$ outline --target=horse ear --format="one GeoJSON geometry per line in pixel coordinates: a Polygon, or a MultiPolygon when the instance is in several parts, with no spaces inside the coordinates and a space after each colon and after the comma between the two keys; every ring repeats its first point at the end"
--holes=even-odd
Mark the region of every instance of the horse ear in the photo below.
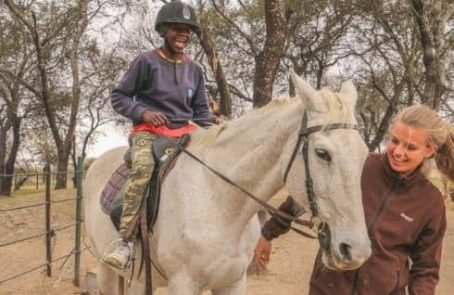
{"type": "Polygon", "coordinates": [[[308,109],[310,111],[322,112],[322,100],[319,93],[308,83],[301,78],[291,68],[290,73],[291,80],[295,88],[296,94],[301,98],[308,109]]]}
{"type": "Polygon", "coordinates": [[[357,92],[356,88],[351,80],[346,80],[348,81],[343,82],[341,87],[340,94],[342,95],[347,99],[348,99],[350,103],[354,106],[356,105],[358,95],[357,92]]]}

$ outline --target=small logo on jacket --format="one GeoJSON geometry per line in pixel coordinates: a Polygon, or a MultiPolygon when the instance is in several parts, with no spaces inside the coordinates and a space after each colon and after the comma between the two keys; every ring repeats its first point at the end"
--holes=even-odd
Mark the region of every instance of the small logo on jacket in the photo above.
{"type": "Polygon", "coordinates": [[[191,89],[188,89],[187,96],[187,98],[191,99],[193,97],[194,93],[195,92],[191,89]]]}
{"type": "Polygon", "coordinates": [[[404,213],[402,212],[400,215],[402,218],[408,222],[413,222],[414,220],[414,219],[408,216],[404,213]]]}

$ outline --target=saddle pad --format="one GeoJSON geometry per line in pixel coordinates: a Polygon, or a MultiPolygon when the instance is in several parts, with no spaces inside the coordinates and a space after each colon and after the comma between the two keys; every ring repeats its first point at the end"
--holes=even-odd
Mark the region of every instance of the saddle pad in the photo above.
{"type": "Polygon", "coordinates": [[[102,192],[100,201],[102,210],[109,215],[112,209],[112,204],[118,193],[121,190],[128,178],[128,167],[124,162],[114,172],[105,186],[102,192]]]}

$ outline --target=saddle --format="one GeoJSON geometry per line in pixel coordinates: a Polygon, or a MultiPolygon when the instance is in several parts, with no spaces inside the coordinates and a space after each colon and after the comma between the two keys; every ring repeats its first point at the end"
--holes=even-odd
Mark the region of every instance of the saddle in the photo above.
{"type": "MultiPolygon", "coordinates": [[[[151,230],[157,218],[160,199],[160,187],[165,177],[173,168],[177,158],[183,148],[186,147],[190,140],[188,133],[180,138],[170,138],[159,136],[153,143],[152,153],[155,160],[155,167],[145,193],[147,208],[147,220],[148,228],[151,230]]],[[[131,162],[129,149],[125,155],[125,162],[116,169],[107,183],[102,192],[101,201],[101,207],[106,214],[110,215],[111,220],[116,229],[119,230],[121,214],[122,214],[125,185],[128,178],[130,164],[131,162]]]]}

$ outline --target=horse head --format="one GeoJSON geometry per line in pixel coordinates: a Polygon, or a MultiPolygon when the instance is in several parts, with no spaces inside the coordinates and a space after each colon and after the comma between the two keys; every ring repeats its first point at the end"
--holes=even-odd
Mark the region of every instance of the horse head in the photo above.
{"type": "Polygon", "coordinates": [[[336,270],[346,270],[358,268],[371,254],[370,240],[368,236],[362,202],[361,181],[361,174],[363,165],[367,156],[368,150],[357,129],[354,113],[357,96],[356,90],[352,82],[344,82],[339,93],[334,93],[326,89],[317,91],[293,72],[291,76],[297,95],[303,100],[304,113],[300,129],[297,138],[287,150],[294,148],[292,158],[286,172],[286,184],[290,194],[301,204],[309,204],[314,217],[320,221],[319,230],[319,237],[324,263],[328,268],[336,270]]]}

